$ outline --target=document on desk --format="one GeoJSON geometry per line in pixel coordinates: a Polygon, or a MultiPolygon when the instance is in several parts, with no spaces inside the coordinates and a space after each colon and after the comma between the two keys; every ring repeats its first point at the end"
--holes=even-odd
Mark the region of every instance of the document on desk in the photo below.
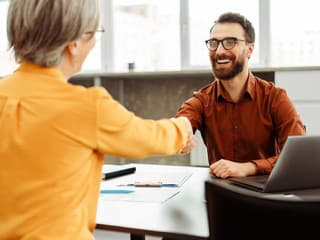
{"type": "Polygon", "coordinates": [[[119,189],[126,190],[132,190],[134,191],[127,194],[100,194],[100,200],[105,201],[121,201],[144,202],[156,202],[161,203],[173,197],[180,192],[182,186],[192,174],[192,172],[177,170],[173,170],[161,172],[152,170],[138,169],[134,174],[130,175],[110,181],[105,181],[101,183],[101,190],[110,190],[114,189],[119,190],[119,189]],[[136,186],[136,183],[145,183],[145,188],[143,184],[140,186],[136,186]],[[162,183],[156,187],[152,187],[156,183],[162,183]],[[173,186],[175,187],[168,187],[168,185],[173,186]]]}
{"type": "Polygon", "coordinates": [[[119,179],[118,184],[126,185],[127,184],[134,184],[138,182],[141,183],[160,183],[163,185],[168,185],[166,184],[172,185],[176,185],[180,187],[191,177],[192,173],[192,172],[177,170],[173,170],[162,172],[150,170],[144,170],[142,171],[138,169],[135,174],[132,175],[122,179],[119,179]]]}

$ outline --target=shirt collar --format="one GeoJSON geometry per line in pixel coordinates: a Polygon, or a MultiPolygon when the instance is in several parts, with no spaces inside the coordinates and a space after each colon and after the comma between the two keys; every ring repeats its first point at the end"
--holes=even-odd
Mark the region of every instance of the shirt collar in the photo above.
{"type": "Polygon", "coordinates": [[[245,93],[248,94],[248,95],[253,101],[255,98],[255,91],[256,79],[254,75],[250,72],[249,73],[248,79],[246,85],[246,89],[245,93]]]}
{"type": "Polygon", "coordinates": [[[63,73],[56,67],[46,67],[32,63],[28,62],[24,62],[17,68],[15,72],[23,72],[32,74],[43,75],[50,78],[55,79],[59,81],[67,82],[67,79],[63,73]]]}
{"type": "MultiPolygon", "coordinates": [[[[256,80],[254,76],[250,71],[249,73],[245,88],[245,92],[244,97],[248,97],[252,100],[254,100],[255,96],[255,90],[254,92],[255,86],[255,84],[256,80]]],[[[217,80],[217,98],[216,100],[218,101],[230,99],[222,84],[221,85],[221,80],[217,80]]]]}

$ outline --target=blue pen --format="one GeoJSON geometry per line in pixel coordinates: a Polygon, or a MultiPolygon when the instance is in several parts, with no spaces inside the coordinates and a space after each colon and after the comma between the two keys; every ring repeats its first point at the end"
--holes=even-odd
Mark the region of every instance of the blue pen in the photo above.
{"type": "Polygon", "coordinates": [[[113,190],[100,190],[100,193],[103,194],[126,194],[134,192],[133,190],[127,190],[119,189],[115,189],[113,190]]]}
{"type": "Polygon", "coordinates": [[[172,188],[179,187],[179,185],[177,184],[158,184],[160,185],[154,184],[125,184],[121,185],[122,184],[116,186],[136,187],[165,187],[172,188]]]}
{"type": "Polygon", "coordinates": [[[179,187],[179,185],[177,184],[162,184],[161,187],[179,187]]]}

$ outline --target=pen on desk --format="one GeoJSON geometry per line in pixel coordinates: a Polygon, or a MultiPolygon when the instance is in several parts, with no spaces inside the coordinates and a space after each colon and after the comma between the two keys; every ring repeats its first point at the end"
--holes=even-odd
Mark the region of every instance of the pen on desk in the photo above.
{"type": "Polygon", "coordinates": [[[133,190],[116,189],[115,189],[111,189],[113,190],[100,190],[100,193],[103,194],[126,194],[134,192],[133,190]]]}

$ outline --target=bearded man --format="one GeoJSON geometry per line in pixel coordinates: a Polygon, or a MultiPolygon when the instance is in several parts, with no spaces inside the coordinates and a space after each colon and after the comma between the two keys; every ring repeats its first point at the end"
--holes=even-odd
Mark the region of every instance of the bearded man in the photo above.
{"type": "Polygon", "coordinates": [[[210,39],[205,41],[207,47],[215,80],[195,93],[191,98],[184,102],[175,116],[186,116],[190,121],[194,131],[198,129],[207,148],[208,157],[211,173],[220,178],[237,177],[270,173],[289,135],[305,135],[304,126],[285,90],[277,87],[272,83],[256,77],[249,71],[248,62],[254,50],[255,32],[251,22],[239,13],[229,13],[222,14],[210,29],[210,39]]]}

